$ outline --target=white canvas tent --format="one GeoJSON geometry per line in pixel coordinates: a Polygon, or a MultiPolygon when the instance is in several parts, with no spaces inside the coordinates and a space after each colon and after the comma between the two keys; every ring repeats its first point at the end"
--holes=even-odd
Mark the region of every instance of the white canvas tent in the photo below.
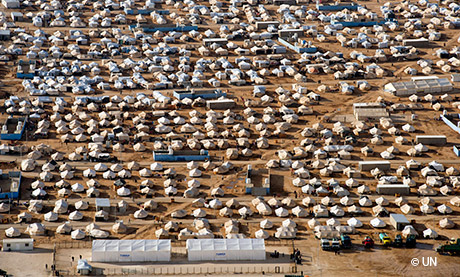
{"type": "Polygon", "coordinates": [[[166,261],[170,261],[171,253],[171,240],[94,240],[92,244],[92,262],[145,262],[166,261]]]}
{"type": "Polygon", "coordinates": [[[186,245],[189,261],[202,261],[209,260],[207,261],[226,260],[266,260],[265,243],[263,239],[187,239],[186,245]]]}

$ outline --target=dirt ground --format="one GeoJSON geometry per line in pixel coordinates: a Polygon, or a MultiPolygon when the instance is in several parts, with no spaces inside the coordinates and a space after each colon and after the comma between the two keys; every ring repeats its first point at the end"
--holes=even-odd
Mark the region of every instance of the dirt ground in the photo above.
{"type": "MultiPolygon", "coordinates": [[[[293,244],[301,251],[303,258],[303,263],[296,268],[297,272],[310,276],[342,276],[346,274],[353,276],[418,276],[422,274],[426,276],[457,276],[459,257],[453,257],[434,254],[433,248],[439,241],[428,241],[419,242],[416,249],[388,249],[377,245],[375,249],[365,250],[355,240],[353,250],[342,250],[338,256],[333,253],[320,250],[319,241],[315,239],[297,240],[293,244]],[[419,259],[420,263],[417,267],[411,264],[411,260],[415,258],[419,259]],[[427,264],[428,258],[433,258],[436,264],[427,264]],[[425,267],[421,261],[425,261],[425,267]]],[[[130,276],[144,275],[150,272],[160,276],[165,275],[216,276],[233,276],[237,274],[261,276],[263,270],[267,276],[282,276],[287,273],[292,272],[294,265],[288,258],[291,252],[291,246],[267,246],[267,255],[276,249],[282,255],[277,259],[268,257],[265,262],[229,262],[199,263],[186,261],[184,247],[172,247],[173,254],[171,263],[143,263],[139,264],[129,263],[114,264],[110,263],[89,263],[97,270],[103,270],[107,274],[114,274],[118,272],[129,272],[130,276]],[[276,274],[274,269],[278,266],[283,274],[276,274]],[[203,274],[193,274],[200,272],[203,274]]],[[[2,268],[15,276],[48,276],[43,264],[51,262],[51,249],[42,248],[31,253],[8,252],[10,253],[0,252],[2,268]],[[19,271],[19,262],[26,258],[31,266],[19,271]]],[[[81,254],[83,259],[91,260],[91,253],[89,249],[57,249],[57,264],[64,272],[73,273],[76,266],[76,261],[81,254]],[[73,263],[71,257],[75,258],[73,263]]],[[[53,247],[50,245],[43,245],[43,247],[53,247]]]]}
{"type": "Polygon", "coordinates": [[[52,262],[52,245],[43,245],[39,247],[35,247],[34,251],[14,252],[6,252],[0,251],[0,269],[5,270],[9,276],[26,276],[31,277],[38,276],[42,277],[46,276],[50,276],[50,272],[47,270],[45,265],[48,265],[48,270],[50,269],[52,262]]]}

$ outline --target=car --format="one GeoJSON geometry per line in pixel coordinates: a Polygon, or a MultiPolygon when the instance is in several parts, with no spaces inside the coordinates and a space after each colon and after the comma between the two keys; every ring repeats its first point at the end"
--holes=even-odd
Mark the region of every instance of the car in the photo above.
{"type": "Polygon", "coordinates": [[[393,243],[392,242],[389,236],[385,233],[380,233],[379,236],[380,241],[383,245],[384,246],[389,246],[393,243]]]}
{"type": "Polygon", "coordinates": [[[351,238],[347,235],[341,235],[341,247],[344,249],[351,249],[352,247],[351,238]]]}
{"type": "Polygon", "coordinates": [[[393,244],[394,247],[403,247],[404,245],[403,239],[402,239],[401,235],[397,234],[395,238],[393,244]]]}
{"type": "Polygon", "coordinates": [[[368,249],[373,247],[374,246],[374,242],[373,239],[368,236],[366,236],[362,243],[363,243],[364,247],[368,249]]]}
{"type": "Polygon", "coordinates": [[[322,249],[322,250],[327,251],[331,250],[331,245],[329,240],[327,239],[321,239],[320,244],[320,245],[322,249]]]}
{"type": "Polygon", "coordinates": [[[331,249],[334,251],[339,251],[341,249],[340,240],[337,238],[333,238],[332,240],[331,249]]]}

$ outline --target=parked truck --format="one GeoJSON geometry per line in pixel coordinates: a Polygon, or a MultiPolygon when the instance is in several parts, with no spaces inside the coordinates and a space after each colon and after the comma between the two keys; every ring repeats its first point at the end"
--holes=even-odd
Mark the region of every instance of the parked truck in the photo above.
{"type": "Polygon", "coordinates": [[[362,243],[363,243],[364,248],[367,248],[368,249],[373,247],[374,246],[374,242],[372,238],[368,236],[366,236],[362,243]]]}
{"type": "Polygon", "coordinates": [[[436,252],[442,254],[459,255],[460,253],[460,238],[456,239],[451,239],[451,241],[449,243],[441,245],[436,248],[436,252]]]}
{"type": "Polygon", "coordinates": [[[344,249],[351,249],[352,247],[351,238],[347,235],[341,235],[341,247],[344,249]]]}
{"type": "Polygon", "coordinates": [[[383,245],[384,246],[389,246],[393,243],[392,242],[389,236],[385,233],[380,233],[379,236],[380,241],[383,245]]]}
{"type": "Polygon", "coordinates": [[[331,245],[331,249],[334,251],[339,251],[341,249],[340,240],[337,238],[333,238],[332,241],[331,245]]]}
{"type": "Polygon", "coordinates": [[[406,248],[415,248],[416,246],[416,236],[414,235],[409,235],[406,239],[406,248]]]}
{"type": "Polygon", "coordinates": [[[321,245],[322,250],[327,251],[331,250],[331,245],[329,240],[327,239],[321,239],[320,245],[321,245]]]}
{"type": "Polygon", "coordinates": [[[397,234],[395,238],[393,244],[394,247],[403,247],[404,243],[401,235],[397,234]]]}

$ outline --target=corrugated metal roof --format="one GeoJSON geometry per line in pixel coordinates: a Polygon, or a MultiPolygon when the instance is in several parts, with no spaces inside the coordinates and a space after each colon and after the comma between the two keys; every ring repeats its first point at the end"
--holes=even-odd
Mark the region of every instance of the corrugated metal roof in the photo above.
{"type": "Polygon", "coordinates": [[[410,224],[410,223],[407,219],[403,214],[396,214],[392,213],[391,215],[390,213],[390,218],[393,218],[396,222],[401,223],[410,224]]]}

